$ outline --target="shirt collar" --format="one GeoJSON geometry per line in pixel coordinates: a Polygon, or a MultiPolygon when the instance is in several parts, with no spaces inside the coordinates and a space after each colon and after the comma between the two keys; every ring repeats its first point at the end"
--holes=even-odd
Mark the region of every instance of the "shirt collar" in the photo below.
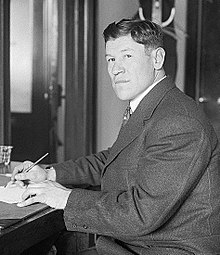
{"type": "Polygon", "coordinates": [[[165,76],[161,78],[161,79],[156,82],[155,82],[151,85],[144,91],[135,98],[134,99],[130,101],[130,105],[132,112],[134,112],[141,101],[153,88],[155,86],[164,79],[166,78],[166,74],[165,76]]]}

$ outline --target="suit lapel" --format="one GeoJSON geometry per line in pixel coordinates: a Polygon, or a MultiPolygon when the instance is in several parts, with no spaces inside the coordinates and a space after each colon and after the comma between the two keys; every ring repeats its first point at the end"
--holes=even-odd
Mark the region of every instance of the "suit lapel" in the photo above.
{"type": "MultiPolygon", "coordinates": [[[[145,123],[152,115],[155,109],[160,102],[164,97],[168,91],[175,87],[175,85],[168,76],[155,86],[142,100],[130,118],[125,126],[121,128],[117,139],[113,145],[109,156],[105,165],[105,168],[113,161],[118,154],[138,136],[141,132],[145,123]]],[[[104,170],[103,173],[104,175],[104,170]]]]}

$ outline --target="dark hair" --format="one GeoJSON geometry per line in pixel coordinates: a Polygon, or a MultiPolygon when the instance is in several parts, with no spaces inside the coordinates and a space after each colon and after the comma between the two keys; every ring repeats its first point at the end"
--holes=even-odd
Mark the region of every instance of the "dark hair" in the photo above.
{"type": "Polygon", "coordinates": [[[117,23],[113,22],[104,30],[103,34],[105,42],[105,43],[110,40],[113,40],[122,36],[126,36],[126,35],[130,34],[133,40],[138,43],[141,44],[145,45],[146,48],[154,48],[163,47],[163,31],[161,27],[155,23],[149,20],[129,19],[123,19],[117,23]]]}

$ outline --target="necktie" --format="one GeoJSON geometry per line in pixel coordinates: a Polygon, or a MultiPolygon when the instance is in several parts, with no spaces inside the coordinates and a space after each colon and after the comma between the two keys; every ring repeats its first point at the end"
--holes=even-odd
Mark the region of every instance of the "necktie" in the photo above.
{"type": "Polygon", "coordinates": [[[123,119],[122,126],[126,126],[125,125],[129,119],[132,113],[132,111],[130,105],[128,105],[123,115],[123,119]]]}

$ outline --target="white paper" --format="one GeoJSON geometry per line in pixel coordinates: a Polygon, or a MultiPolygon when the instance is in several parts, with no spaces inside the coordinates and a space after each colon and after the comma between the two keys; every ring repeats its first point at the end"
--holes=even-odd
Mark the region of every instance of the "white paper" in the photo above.
{"type": "Polygon", "coordinates": [[[0,201],[5,202],[10,204],[15,203],[21,202],[22,200],[22,195],[26,189],[19,186],[8,187],[0,186],[0,201]]]}

